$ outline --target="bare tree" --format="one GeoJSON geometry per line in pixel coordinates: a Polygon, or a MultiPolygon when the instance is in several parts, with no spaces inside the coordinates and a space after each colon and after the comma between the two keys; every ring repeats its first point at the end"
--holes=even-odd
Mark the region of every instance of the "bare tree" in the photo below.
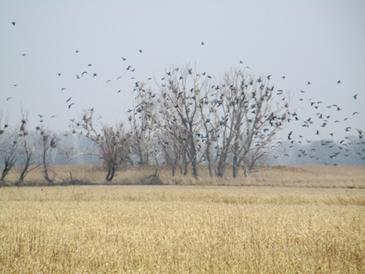
{"type": "Polygon", "coordinates": [[[131,129],[130,133],[131,137],[131,145],[132,153],[138,158],[137,163],[141,165],[149,165],[153,163],[158,165],[158,158],[159,154],[156,148],[157,144],[156,140],[156,136],[153,129],[154,125],[152,122],[152,116],[156,115],[155,103],[153,99],[155,96],[151,90],[145,90],[145,84],[141,82],[136,82],[135,88],[134,90],[137,95],[135,99],[135,108],[128,110],[129,115],[128,119],[129,119],[131,129]]]}
{"type": "Polygon", "coordinates": [[[242,163],[244,175],[248,176],[258,160],[272,152],[271,145],[277,131],[283,128],[290,120],[291,114],[289,110],[290,100],[290,94],[280,96],[282,97],[273,96],[274,86],[270,86],[270,77],[254,76],[247,74],[247,72],[239,70],[232,70],[226,73],[223,86],[225,87],[222,105],[223,111],[228,120],[222,123],[225,129],[228,129],[229,135],[226,139],[227,143],[231,143],[231,150],[233,154],[233,177],[237,177],[238,169],[242,163]]]}
{"type": "Polygon", "coordinates": [[[19,135],[21,142],[19,146],[23,155],[24,164],[21,168],[19,179],[17,180],[16,185],[19,185],[23,183],[25,178],[29,172],[39,167],[41,165],[37,161],[35,154],[37,142],[36,136],[29,138],[29,132],[27,128],[28,119],[29,111],[24,111],[22,108],[21,113],[22,116],[21,125],[19,128],[19,135]]]}
{"type": "Polygon", "coordinates": [[[41,153],[41,163],[43,167],[44,177],[48,182],[49,183],[53,183],[53,179],[51,179],[49,174],[50,170],[50,155],[52,152],[57,146],[57,144],[59,140],[56,135],[56,134],[53,133],[41,123],[41,125],[36,128],[37,132],[38,142],[41,153]]]}
{"type": "Polygon", "coordinates": [[[8,127],[8,115],[5,119],[5,123],[3,127],[2,128],[2,123],[1,125],[3,114],[1,110],[0,115],[0,150],[4,155],[4,166],[0,180],[1,181],[3,181],[15,164],[17,160],[16,158],[16,154],[18,143],[18,135],[16,131],[11,132],[7,131],[8,127]]]}
{"type": "Polygon", "coordinates": [[[200,105],[199,100],[200,93],[205,84],[200,82],[200,76],[188,66],[182,68],[174,67],[166,73],[162,80],[162,85],[156,81],[159,86],[159,92],[158,99],[160,116],[152,116],[153,122],[156,126],[155,128],[159,130],[160,143],[165,144],[171,144],[174,155],[172,161],[174,166],[180,158],[185,166],[184,175],[188,169],[188,165],[191,164],[193,172],[193,176],[197,178],[199,175],[199,151],[197,141],[197,135],[201,126],[201,113],[199,110],[200,105]]]}
{"type": "MultiPolygon", "coordinates": [[[[94,117],[94,109],[84,110],[81,116],[81,120],[77,122],[75,120],[71,126],[73,129],[73,133],[77,133],[81,135],[84,135],[93,142],[94,146],[92,150],[81,153],[84,154],[97,156],[104,161],[104,164],[107,170],[106,181],[110,182],[114,177],[117,170],[128,165],[131,161],[130,156],[130,135],[124,132],[124,125],[121,123],[112,128],[101,123],[100,126],[96,126],[93,121],[94,117]]],[[[75,157],[81,155],[79,154],[73,156],[75,157]]]]}

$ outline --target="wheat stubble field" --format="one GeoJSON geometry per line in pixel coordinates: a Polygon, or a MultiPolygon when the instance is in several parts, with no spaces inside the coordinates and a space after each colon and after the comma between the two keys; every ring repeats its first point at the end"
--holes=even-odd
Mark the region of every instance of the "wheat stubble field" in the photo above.
{"type": "MultiPolygon", "coordinates": [[[[323,170],[322,175],[326,182],[322,187],[284,187],[278,183],[282,177],[285,182],[292,174],[290,170],[283,171],[281,176],[271,180],[279,186],[158,185],[154,186],[130,185],[102,186],[0,187],[0,273],[365,273],[365,191],[364,168],[360,167],[346,172],[344,167],[341,172],[354,187],[342,187],[347,181],[334,182],[338,187],[332,189],[323,170]]],[[[314,178],[314,170],[309,177],[314,178]]]]}

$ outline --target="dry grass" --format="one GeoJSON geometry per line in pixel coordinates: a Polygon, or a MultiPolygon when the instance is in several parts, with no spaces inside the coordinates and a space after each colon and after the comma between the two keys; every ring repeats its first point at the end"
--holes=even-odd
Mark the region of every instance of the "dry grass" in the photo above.
{"type": "MultiPolygon", "coordinates": [[[[201,182],[190,176],[183,176],[179,174],[172,178],[170,166],[159,167],[161,183],[167,185],[205,185],[258,186],[314,187],[317,188],[365,188],[365,166],[324,166],[308,165],[306,166],[282,166],[260,167],[258,171],[253,173],[251,177],[245,178],[240,170],[239,177],[235,179],[231,177],[231,171],[229,167],[224,178],[211,178],[207,169],[201,168],[201,182]]],[[[52,167],[58,176],[54,176],[54,181],[59,184],[64,181],[70,181],[71,174],[75,184],[105,184],[105,179],[106,173],[101,166],[75,165],[70,166],[54,166],[52,167]]],[[[122,185],[135,185],[144,184],[144,179],[155,172],[156,167],[133,167],[128,170],[118,172],[113,180],[113,184],[122,185]]],[[[47,184],[43,177],[42,170],[38,169],[30,173],[26,178],[25,185],[47,184]]],[[[18,173],[14,172],[8,176],[6,184],[10,185],[14,185],[18,177],[18,173]]]]}
{"type": "Polygon", "coordinates": [[[272,187],[174,186],[59,186],[53,187],[0,188],[0,273],[365,273],[365,189],[316,189],[272,187]]]}

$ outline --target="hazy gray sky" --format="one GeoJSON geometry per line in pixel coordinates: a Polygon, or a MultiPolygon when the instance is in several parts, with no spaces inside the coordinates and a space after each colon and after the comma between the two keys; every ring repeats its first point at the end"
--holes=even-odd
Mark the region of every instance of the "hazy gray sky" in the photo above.
{"type": "MultiPolygon", "coordinates": [[[[171,65],[196,64],[199,71],[205,71],[214,78],[219,79],[228,69],[249,66],[252,74],[266,75],[271,74],[271,83],[278,89],[290,90],[294,95],[293,104],[301,118],[314,118],[320,112],[331,117],[326,128],[321,128],[320,138],[332,138],[327,134],[334,132],[334,138],[339,139],[348,134],[357,135],[356,128],[365,130],[365,1],[49,1],[0,1],[0,107],[4,114],[9,113],[11,125],[19,122],[21,105],[30,111],[29,121],[35,126],[39,120],[38,114],[44,115],[45,124],[53,129],[67,130],[71,119],[79,116],[83,109],[93,107],[106,123],[113,124],[118,121],[126,121],[126,112],[133,104],[133,87],[136,81],[147,81],[148,76],[160,79],[171,65]],[[324,101],[317,110],[310,106],[310,97],[314,101],[324,101]],[[325,107],[333,104],[340,106],[341,111],[325,107]],[[349,132],[344,132],[347,126],[353,127],[349,132]],[[135,71],[125,70],[130,65],[135,71]],[[68,108],[69,103],[74,103],[73,107],[68,108]],[[358,93],[357,100],[352,97],[358,93]],[[337,118],[341,123],[334,123],[337,118]],[[65,102],[71,96],[70,102],[65,102]],[[359,114],[352,115],[357,110],[359,114]],[[89,72],[81,76],[84,71],[89,72]]],[[[297,123],[286,130],[292,130],[309,138],[315,138],[315,127],[304,129],[297,123]]]]}

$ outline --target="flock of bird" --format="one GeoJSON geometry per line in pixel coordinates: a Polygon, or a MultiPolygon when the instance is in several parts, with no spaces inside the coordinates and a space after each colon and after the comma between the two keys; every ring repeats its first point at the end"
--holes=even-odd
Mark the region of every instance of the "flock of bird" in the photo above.
{"type": "MultiPolygon", "coordinates": [[[[293,121],[301,123],[300,124],[303,129],[310,129],[315,125],[314,134],[316,135],[320,135],[325,127],[332,123],[331,116],[333,116],[333,112],[338,112],[342,111],[341,105],[333,104],[324,106],[324,102],[314,100],[313,98],[305,99],[304,96],[306,92],[305,90],[300,90],[301,97],[298,101],[305,103],[304,109],[313,108],[316,113],[314,117],[309,117],[301,120],[298,115],[294,115],[293,121]],[[320,122],[319,127],[314,124],[320,122]]],[[[320,146],[327,146],[334,150],[332,154],[328,155],[329,159],[333,159],[342,154],[344,157],[348,157],[351,143],[353,141],[350,137],[346,137],[337,144],[336,141],[328,140],[328,136],[324,136],[320,146]]],[[[297,144],[301,146],[313,142],[305,138],[303,133],[296,135],[291,129],[287,136],[287,140],[290,144],[288,149],[295,149],[297,144]]],[[[351,133],[356,132],[357,136],[356,144],[364,146],[363,131],[364,130],[356,128],[356,131],[350,126],[345,125],[343,130],[347,133],[351,133]]],[[[323,160],[321,156],[315,155],[316,149],[312,148],[308,153],[303,149],[299,149],[297,155],[298,158],[306,156],[317,160],[322,160],[325,165],[330,163],[323,160]]],[[[80,80],[89,75],[93,78],[98,76],[98,72],[91,72],[93,65],[92,63],[87,63],[88,71],[86,70],[75,75],[76,80],[80,80]]],[[[66,107],[70,110],[75,104],[71,96],[65,99],[66,107]]],[[[125,71],[132,73],[136,71],[136,68],[129,64],[125,65],[125,71]]],[[[365,160],[365,149],[355,152],[359,156],[361,160],[365,160]]],[[[337,119],[333,122],[336,124],[344,123],[349,120],[349,116],[342,119],[344,120],[337,119]]],[[[116,80],[108,79],[104,82],[107,85],[114,81],[122,80],[122,76],[119,76],[114,79],[116,80]]],[[[283,94],[283,89],[279,89],[275,92],[278,96],[283,94]]],[[[204,72],[201,74],[209,79],[213,78],[204,72]]],[[[120,62],[127,62],[127,57],[122,57],[120,62]]],[[[359,111],[354,111],[351,116],[359,115],[359,111]]],[[[63,76],[63,72],[58,72],[57,74],[58,78],[63,76]]],[[[40,118],[40,122],[43,122],[43,114],[38,114],[40,118]]],[[[142,82],[137,81],[135,84],[136,89],[142,82]]],[[[137,52],[143,55],[143,49],[138,49],[137,52]]],[[[353,100],[357,100],[358,94],[352,96],[353,100]]],[[[335,84],[339,85],[343,83],[339,79],[335,84]]],[[[289,153],[285,153],[282,157],[290,157],[289,153]]],[[[335,132],[330,132],[329,136],[334,137],[335,132]]],[[[268,75],[266,79],[271,80],[272,75],[268,75]]],[[[79,54],[80,50],[75,50],[74,54],[79,54]]],[[[62,87],[60,91],[65,91],[67,87],[62,87]]],[[[278,159],[279,155],[273,155],[274,159],[278,159]]],[[[244,64],[243,60],[239,60],[240,65],[244,64]]],[[[16,27],[16,22],[12,22],[12,26],[16,27]]],[[[311,81],[307,81],[307,85],[312,85],[311,81]]],[[[118,89],[115,93],[120,93],[122,89],[118,89]]],[[[205,46],[203,40],[199,45],[205,46]]],[[[244,69],[250,69],[250,66],[245,66],[244,69]]],[[[152,77],[148,77],[147,81],[152,80],[152,77]]],[[[287,76],[281,76],[284,81],[287,76]]],[[[282,145],[282,140],[276,143],[282,145]]],[[[28,56],[23,52],[22,57],[28,56]]],[[[8,101],[13,97],[9,97],[5,100],[8,101]]],[[[135,79],[135,77],[131,75],[130,79],[135,79]]],[[[56,117],[58,115],[52,115],[50,118],[56,117]]],[[[14,87],[18,86],[14,83],[14,87]]],[[[74,121],[74,118],[69,121],[74,121]]],[[[130,113],[132,110],[128,110],[130,113]]]]}

